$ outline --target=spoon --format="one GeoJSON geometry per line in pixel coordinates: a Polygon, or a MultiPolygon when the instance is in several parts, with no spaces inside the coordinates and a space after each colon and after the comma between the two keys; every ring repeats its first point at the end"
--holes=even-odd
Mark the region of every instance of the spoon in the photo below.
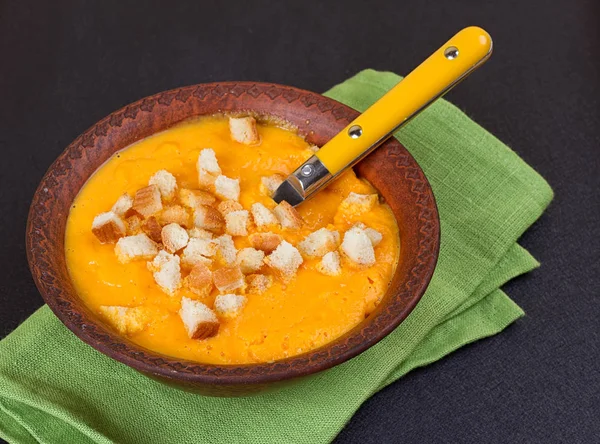
{"type": "Polygon", "coordinates": [[[283,181],[272,197],[278,203],[285,200],[292,206],[297,206],[314,195],[348,168],[350,168],[379,146],[407,122],[465,78],[488,59],[492,52],[492,41],[490,35],[484,30],[478,27],[469,27],[460,31],[403,79],[381,98],[334,137],[283,181]]]}

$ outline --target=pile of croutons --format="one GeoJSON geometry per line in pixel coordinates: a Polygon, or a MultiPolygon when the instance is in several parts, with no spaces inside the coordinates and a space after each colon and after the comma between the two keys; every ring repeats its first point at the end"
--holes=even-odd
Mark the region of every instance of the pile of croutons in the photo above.
{"type": "MultiPolygon", "coordinates": [[[[285,201],[271,208],[256,202],[247,210],[239,203],[240,187],[239,179],[224,176],[213,149],[202,149],[197,160],[198,189],[181,188],[172,174],[165,170],[158,171],[151,177],[147,186],[136,191],[134,196],[125,194],[119,198],[110,211],[97,215],[93,222],[92,231],[102,244],[115,244],[114,252],[121,263],[145,259],[156,283],[167,295],[174,296],[183,285],[196,295],[207,298],[215,287],[219,293],[212,308],[198,301],[183,296],[179,313],[190,338],[203,339],[216,335],[219,328],[219,318],[237,317],[247,301],[246,294],[262,294],[273,284],[273,276],[286,283],[293,279],[305,258],[321,258],[317,268],[323,274],[332,276],[341,274],[340,253],[357,266],[368,267],[375,263],[374,247],[382,240],[382,234],[358,222],[345,233],[341,241],[338,231],[322,228],[310,234],[295,246],[271,231],[299,230],[304,223],[297,211],[285,201]],[[251,247],[238,250],[234,243],[234,237],[247,237],[251,247]],[[271,273],[259,273],[268,269],[271,273]]],[[[139,308],[105,306],[100,309],[123,334],[135,332],[139,323],[139,308]]],[[[255,120],[251,117],[229,119],[231,137],[239,143],[256,144],[260,141],[255,120]]],[[[351,193],[340,205],[339,210],[357,214],[368,212],[377,204],[377,194],[365,195],[351,193]]],[[[271,196],[285,177],[276,174],[262,178],[261,192],[271,196]]]]}

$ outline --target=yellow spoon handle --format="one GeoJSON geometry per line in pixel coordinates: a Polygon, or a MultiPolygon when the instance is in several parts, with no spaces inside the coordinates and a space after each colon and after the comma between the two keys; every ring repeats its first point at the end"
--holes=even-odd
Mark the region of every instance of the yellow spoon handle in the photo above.
{"type": "Polygon", "coordinates": [[[315,155],[333,176],[360,160],[381,143],[393,132],[428,105],[449,90],[490,57],[492,50],[492,39],[486,31],[478,27],[469,27],[462,30],[454,36],[380,99],[321,148],[315,155]]]}

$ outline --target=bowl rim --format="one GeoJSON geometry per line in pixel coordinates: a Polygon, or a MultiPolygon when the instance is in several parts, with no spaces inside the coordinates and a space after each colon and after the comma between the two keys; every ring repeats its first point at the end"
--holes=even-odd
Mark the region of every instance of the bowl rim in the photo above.
{"type": "MultiPolygon", "coordinates": [[[[138,116],[145,113],[150,115],[165,107],[186,107],[195,110],[206,100],[215,102],[219,106],[235,106],[221,111],[257,110],[250,107],[235,109],[237,101],[250,103],[254,100],[277,102],[280,110],[290,106],[305,107],[308,112],[322,114],[338,125],[337,132],[359,115],[357,111],[335,100],[316,93],[293,87],[273,83],[232,81],[197,84],[165,91],[141,99],[113,112],[90,127],[73,141],[48,168],[34,195],[28,215],[26,237],[26,248],[29,267],[40,294],[57,317],[79,338],[104,354],[137,370],[171,380],[195,384],[222,385],[236,386],[269,383],[308,375],[333,367],[358,355],[380,341],[404,321],[420,300],[430,282],[437,263],[440,244],[440,230],[439,215],[432,189],[421,168],[402,144],[392,137],[354,168],[365,170],[385,157],[389,165],[383,165],[398,172],[415,197],[418,207],[419,249],[415,251],[416,262],[403,286],[397,290],[402,293],[394,307],[388,307],[385,314],[381,316],[382,302],[370,317],[336,340],[302,354],[268,363],[220,365],[206,364],[171,357],[146,349],[111,331],[74,298],[79,299],[74,291],[64,290],[56,263],[50,259],[48,253],[61,250],[64,257],[64,243],[59,244],[46,221],[51,217],[69,217],[62,214],[53,214],[52,202],[60,191],[60,178],[64,179],[80,160],[93,155],[99,139],[107,136],[112,130],[121,131],[124,121],[135,123],[138,116]],[[378,323],[367,322],[376,312],[378,323]],[[401,306],[400,299],[410,297],[407,303],[401,306]]],[[[189,118],[215,113],[188,114],[189,118]]],[[[300,133],[310,138],[310,132],[300,129],[300,133]]],[[[124,148],[116,147],[113,152],[124,148]]]]}

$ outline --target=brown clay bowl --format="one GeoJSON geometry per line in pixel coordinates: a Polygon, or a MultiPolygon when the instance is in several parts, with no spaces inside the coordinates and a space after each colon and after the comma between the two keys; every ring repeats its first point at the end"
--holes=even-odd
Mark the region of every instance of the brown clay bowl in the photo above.
{"type": "Polygon", "coordinates": [[[88,178],[115,152],[137,141],[194,116],[250,110],[260,115],[273,116],[293,123],[310,143],[322,146],[357,116],[358,112],[336,101],[315,93],[276,84],[241,82],[223,82],[184,87],[150,96],[127,106],[101,120],[74,140],[51,166],[39,185],[31,205],[27,228],[27,254],[32,275],[43,298],[59,319],[79,338],[106,355],[150,376],[207,394],[224,396],[245,394],[273,386],[278,383],[322,371],[348,360],[374,345],[398,326],[414,308],[425,291],[432,276],[438,256],[440,227],[437,209],[431,188],[422,170],[405,148],[393,138],[389,140],[355,167],[356,171],[374,185],[392,209],[398,223],[401,237],[401,252],[398,266],[387,293],[376,310],[360,324],[333,342],[304,354],[271,363],[223,366],[184,361],[145,349],[118,335],[94,315],[80,300],[73,286],[67,270],[64,251],[64,232],[71,203],[88,178]]]}

